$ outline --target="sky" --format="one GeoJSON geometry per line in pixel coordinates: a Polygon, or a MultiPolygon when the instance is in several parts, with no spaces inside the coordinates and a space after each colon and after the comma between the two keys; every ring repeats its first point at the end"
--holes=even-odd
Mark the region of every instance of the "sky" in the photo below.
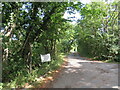
{"type": "MultiPolygon", "coordinates": [[[[71,14],[71,16],[68,12],[67,14],[67,11],[66,11],[63,17],[63,18],[68,19],[70,17],[76,17],[74,18],[69,19],[73,21],[73,22],[70,23],[75,24],[78,19],[81,19],[80,13],[76,11],[75,10],[75,14],[71,14]]],[[[91,0],[78,0],[84,4],[87,4],[91,2],[91,0]]],[[[78,2],[73,2],[76,3],[78,2]]]]}
{"type": "MultiPolygon", "coordinates": [[[[77,20],[81,18],[80,13],[76,11],[75,10],[75,14],[71,14],[71,15],[68,13],[66,11],[63,17],[63,18],[68,19],[68,17],[76,17],[71,19],[70,20],[74,21],[70,23],[75,24],[77,20]]],[[[93,1],[93,2],[97,2],[102,0],[80,0],[78,0],[84,4],[88,4],[93,1]]],[[[107,4],[108,3],[115,1],[118,1],[116,0],[108,0],[107,4]]],[[[73,3],[78,3],[76,2],[75,2],[73,3]]],[[[103,0],[104,1],[106,0],[103,0]]]]}
{"type": "Polygon", "coordinates": [[[80,13],[75,10],[75,14],[71,14],[67,13],[67,10],[65,13],[63,17],[63,18],[68,19],[70,17],[75,17],[70,19],[70,20],[74,21],[71,23],[75,24],[78,19],[81,19],[80,13]]]}

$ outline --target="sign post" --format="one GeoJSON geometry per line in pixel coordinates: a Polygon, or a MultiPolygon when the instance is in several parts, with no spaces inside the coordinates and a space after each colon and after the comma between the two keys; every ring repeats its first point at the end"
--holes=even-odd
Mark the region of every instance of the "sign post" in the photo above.
{"type": "Polygon", "coordinates": [[[51,61],[51,59],[50,54],[46,54],[44,55],[40,55],[41,57],[41,62],[47,62],[51,61]]]}

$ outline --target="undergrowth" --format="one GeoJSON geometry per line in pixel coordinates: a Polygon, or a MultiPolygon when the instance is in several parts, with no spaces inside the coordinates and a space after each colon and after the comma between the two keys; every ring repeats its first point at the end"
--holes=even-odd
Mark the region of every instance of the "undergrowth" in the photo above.
{"type": "Polygon", "coordinates": [[[35,67],[31,72],[32,73],[26,72],[28,71],[24,72],[22,70],[18,72],[18,76],[17,77],[13,77],[15,78],[9,82],[3,83],[0,84],[0,89],[5,88],[20,88],[24,87],[26,83],[29,85],[35,85],[35,83],[40,85],[42,82],[42,81],[37,82],[36,78],[38,78],[46,74],[47,76],[48,74],[47,73],[51,71],[57,70],[61,65],[63,62],[63,56],[62,55],[58,57],[57,56],[56,60],[51,60],[51,62],[47,62],[41,63],[43,64],[39,67],[35,67]]]}

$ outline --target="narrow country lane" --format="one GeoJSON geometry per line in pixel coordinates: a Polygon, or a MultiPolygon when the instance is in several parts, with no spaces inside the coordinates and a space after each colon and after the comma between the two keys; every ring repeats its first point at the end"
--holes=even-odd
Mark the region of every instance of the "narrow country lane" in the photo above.
{"type": "Polygon", "coordinates": [[[52,88],[118,88],[118,64],[107,63],[91,61],[85,60],[82,58],[76,53],[71,53],[68,57],[68,64],[66,65],[64,70],[62,70],[62,71],[59,75],[52,83],[52,88]]]}

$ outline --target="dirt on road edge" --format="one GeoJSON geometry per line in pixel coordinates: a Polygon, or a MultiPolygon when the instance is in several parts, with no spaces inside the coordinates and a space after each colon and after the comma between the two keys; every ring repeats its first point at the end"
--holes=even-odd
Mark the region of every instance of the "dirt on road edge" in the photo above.
{"type": "Polygon", "coordinates": [[[68,61],[67,63],[68,59],[68,57],[64,57],[63,59],[63,63],[59,68],[59,69],[52,71],[52,75],[49,77],[45,77],[44,81],[43,82],[41,87],[38,88],[52,88],[51,85],[52,87],[52,83],[54,83],[54,80],[58,77],[60,72],[63,70],[65,65],[67,65],[68,61]]]}

